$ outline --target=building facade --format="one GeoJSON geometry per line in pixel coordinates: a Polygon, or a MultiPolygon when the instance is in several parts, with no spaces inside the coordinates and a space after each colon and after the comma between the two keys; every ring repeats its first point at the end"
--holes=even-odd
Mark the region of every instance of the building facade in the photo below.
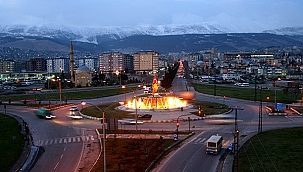
{"type": "Polygon", "coordinates": [[[33,58],[26,61],[26,71],[31,72],[36,72],[34,71],[42,72],[47,70],[46,67],[46,60],[43,58],[33,58]]]}
{"type": "Polygon", "coordinates": [[[16,67],[17,63],[13,60],[1,60],[0,63],[0,72],[3,73],[16,72],[16,67]]]}
{"type": "Polygon", "coordinates": [[[98,69],[98,59],[94,57],[90,57],[90,56],[88,57],[82,57],[77,59],[77,66],[85,66],[89,68],[91,70],[89,71],[96,72],[98,69]]]}
{"type": "Polygon", "coordinates": [[[66,73],[70,73],[70,59],[65,57],[58,57],[54,58],[50,58],[46,59],[47,65],[47,72],[50,73],[62,73],[62,72],[66,73]]]}
{"type": "Polygon", "coordinates": [[[99,68],[100,72],[105,73],[116,73],[118,71],[122,71],[123,69],[123,60],[124,54],[123,54],[119,52],[113,52],[109,53],[104,53],[99,56],[99,68]]]}
{"type": "Polygon", "coordinates": [[[147,72],[148,73],[154,73],[158,72],[159,66],[159,53],[158,53],[154,51],[141,51],[134,54],[133,53],[134,59],[134,71],[138,74],[147,72]]]}
{"type": "Polygon", "coordinates": [[[80,87],[90,86],[92,78],[92,76],[91,72],[89,68],[85,66],[80,66],[80,68],[79,66],[75,72],[75,82],[76,86],[82,86],[80,87]]]}

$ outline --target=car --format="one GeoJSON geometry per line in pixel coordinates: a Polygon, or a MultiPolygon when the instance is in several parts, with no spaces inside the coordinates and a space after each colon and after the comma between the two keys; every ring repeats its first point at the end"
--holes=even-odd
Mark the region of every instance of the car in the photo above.
{"type": "Polygon", "coordinates": [[[38,117],[47,119],[51,119],[57,117],[54,115],[53,114],[50,110],[51,109],[41,108],[39,109],[38,110],[34,112],[38,117]]]}
{"type": "Polygon", "coordinates": [[[74,106],[73,105],[70,109],[70,111],[78,111],[78,107],[74,106]]]}
{"type": "Polygon", "coordinates": [[[71,114],[67,116],[70,117],[72,119],[82,119],[83,117],[79,115],[74,114],[71,114]]]}

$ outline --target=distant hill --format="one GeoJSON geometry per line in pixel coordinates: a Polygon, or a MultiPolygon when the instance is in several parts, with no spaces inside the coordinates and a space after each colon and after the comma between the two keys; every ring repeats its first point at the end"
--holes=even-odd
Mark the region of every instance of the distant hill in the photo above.
{"type": "Polygon", "coordinates": [[[70,41],[73,41],[74,51],[89,51],[101,53],[107,51],[119,51],[125,53],[134,53],[141,50],[153,50],[160,53],[177,52],[194,52],[212,49],[216,49],[219,51],[246,51],[268,47],[274,47],[272,46],[283,47],[297,45],[302,46],[303,40],[303,27],[291,28],[285,28],[274,30],[269,30],[262,33],[231,33],[223,27],[210,25],[193,25],[171,26],[152,26],[109,28],[82,28],[56,27],[42,26],[38,27],[32,26],[17,25],[15,26],[0,26],[0,47],[11,47],[23,49],[47,51],[57,51],[68,52],[70,41]]]}

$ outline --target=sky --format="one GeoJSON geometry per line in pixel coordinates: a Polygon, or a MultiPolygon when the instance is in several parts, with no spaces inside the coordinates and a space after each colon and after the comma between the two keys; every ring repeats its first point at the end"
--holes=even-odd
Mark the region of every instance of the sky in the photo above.
{"type": "Polygon", "coordinates": [[[91,27],[133,26],[142,25],[170,25],[193,24],[203,24],[205,23],[222,26],[232,31],[241,32],[259,32],[270,29],[276,29],[286,27],[290,27],[303,26],[303,0],[0,0],[0,25],[9,25],[16,24],[35,25],[40,26],[45,24],[52,25],[80,26],[91,27]]]}

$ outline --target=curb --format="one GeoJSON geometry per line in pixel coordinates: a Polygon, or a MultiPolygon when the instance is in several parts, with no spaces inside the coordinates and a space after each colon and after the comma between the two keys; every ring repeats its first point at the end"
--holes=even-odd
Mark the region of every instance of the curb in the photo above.
{"type": "MultiPolygon", "coordinates": [[[[224,172],[232,172],[233,170],[234,154],[230,153],[226,156],[226,157],[223,163],[223,166],[221,171],[224,172]]],[[[255,132],[251,133],[242,139],[239,143],[239,151],[246,142],[252,138],[250,137],[256,136],[254,135],[258,134],[258,132],[255,132]]]]}
{"type": "MultiPolygon", "coordinates": [[[[145,123],[173,123],[177,122],[173,119],[169,119],[171,120],[139,120],[137,121],[141,121],[145,123]]],[[[83,117],[89,119],[101,121],[102,119],[103,118],[94,117],[82,114],[79,110],[79,114],[83,117]]],[[[203,120],[205,118],[201,117],[196,117],[198,118],[190,118],[190,122],[191,121],[203,120]]],[[[183,120],[182,121],[187,121],[189,120],[185,119],[183,120]]],[[[181,121],[181,120],[180,118],[180,123],[181,121]]]]}
{"type": "Polygon", "coordinates": [[[287,116],[287,113],[269,113],[270,116],[287,116]]]}

